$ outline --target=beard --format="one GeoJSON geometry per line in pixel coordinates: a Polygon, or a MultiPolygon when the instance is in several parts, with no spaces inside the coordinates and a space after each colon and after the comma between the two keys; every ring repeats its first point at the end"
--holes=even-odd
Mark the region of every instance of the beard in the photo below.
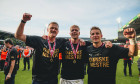
{"type": "Polygon", "coordinates": [[[55,33],[50,33],[50,37],[56,37],[58,35],[55,33]]]}
{"type": "Polygon", "coordinates": [[[92,43],[98,44],[100,42],[94,42],[92,43]]]}
{"type": "Polygon", "coordinates": [[[77,40],[79,38],[74,38],[72,39],[77,40]]]}
{"type": "Polygon", "coordinates": [[[101,41],[99,41],[95,40],[97,41],[93,40],[92,41],[93,43],[97,44],[101,41]]]}
{"type": "Polygon", "coordinates": [[[76,36],[72,36],[73,39],[76,40],[79,38],[76,36]]]}

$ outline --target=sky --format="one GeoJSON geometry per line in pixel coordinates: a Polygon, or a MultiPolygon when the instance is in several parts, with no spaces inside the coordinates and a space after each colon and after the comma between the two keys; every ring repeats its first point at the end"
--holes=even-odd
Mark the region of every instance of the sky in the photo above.
{"type": "Polygon", "coordinates": [[[78,25],[80,28],[80,37],[90,37],[90,29],[92,26],[96,26],[100,28],[101,28],[103,34],[103,38],[109,39],[113,39],[117,38],[118,34],[118,32],[117,34],[119,28],[127,23],[138,14],[140,13],[140,0],[0,0],[0,30],[6,31],[8,32],[15,33],[17,28],[18,27],[24,13],[30,13],[32,16],[31,20],[26,23],[24,31],[24,34],[29,35],[34,35],[41,36],[45,34],[47,34],[47,32],[46,28],[49,23],[53,21],[57,22],[59,25],[59,33],[57,37],[70,37],[69,32],[70,26],[74,25],[78,25]],[[122,19],[120,23],[117,22],[116,18],[118,18],[122,19]]]}

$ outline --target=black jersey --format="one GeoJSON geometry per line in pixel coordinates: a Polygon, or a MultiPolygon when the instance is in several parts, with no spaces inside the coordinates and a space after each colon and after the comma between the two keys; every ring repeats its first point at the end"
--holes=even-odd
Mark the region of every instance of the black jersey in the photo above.
{"type": "Polygon", "coordinates": [[[119,59],[122,58],[128,57],[128,52],[129,50],[125,48],[114,45],[113,44],[112,48],[105,48],[105,45],[104,44],[98,48],[93,47],[93,45],[92,45],[88,47],[87,46],[88,62],[89,60],[88,65],[88,84],[95,84],[93,83],[98,84],[115,84],[116,69],[117,65],[119,59]]]}
{"type": "Polygon", "coordinates": [[[35,52],[35,56],[33,58],[33,68],[32,70],[33,80],[48,80],[56,78],[58,74],[59,66],[59,56],[60,48],[64,42],[66,40],[62,39],[56,39],[55,42],[55,48],[53,56],[51,56],[48,43],[48,40],[45,40],[41,38],[43,37],[33,36],[27,36],[26,41],[26,45],[31,47],[34,48],[35,52]]]}
{"type": "MultiPolygon", "coordinates": [[[[70,41],[69,41],[65,42],[65,43],[62,48],[62,66],[61,73],[61,77],[68,80],[83,79],[84,77],[84,66],[86,55],[86,46],[80,46],[79,44],[79,46],[76,57],[74,55],[71,45],[70,41]]],[[[74,49],[76,50],[78,44],[73,44],[74,49]]]]}
{"type": "Polygon", "coordinates": [[[17,58],[17,54],[18,56],[17,50],[13,47],[10,49],[9,49],[5,62],[4,69],[4,73],[7,75],[9,72],[11,65],[11,61],[14,60],[15,60],[15,65],[13,70],[12,73],[14,76],[17,72],[17,64],[16,66],[17,58]]]}

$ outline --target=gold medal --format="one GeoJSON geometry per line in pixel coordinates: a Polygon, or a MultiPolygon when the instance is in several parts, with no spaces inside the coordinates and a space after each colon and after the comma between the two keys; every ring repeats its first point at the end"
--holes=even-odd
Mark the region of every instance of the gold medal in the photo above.
{"type": "Polygon", "coordinates": [[[76,50],[75,50],[73,46],[72,41],[70,41],[71,46],[74,56],[73,64],[74,63],[75,65],[76,61],[77,57],[76,57],[78,50],[80,42],[80,40],[77,45],[76,50]]]}
{"type": "Polygon", "coordinates": [[[73,60],[74,65],[76,62],[76,60],[73,60]]]}
{"type": "Polygon", "coordinates": [[[53,59],[51,57],[50,62],[53,62],[53,59]]]}
{"type": "Polygon", "coordinates": [[[54,42],[53,49],[51,47],[49,38],[47,38],[48,40],[49,49],[51,58],[50,57],[50,62],[53,62],[53,58],[52,58],[55,50],[56,42],[54,42]]]}

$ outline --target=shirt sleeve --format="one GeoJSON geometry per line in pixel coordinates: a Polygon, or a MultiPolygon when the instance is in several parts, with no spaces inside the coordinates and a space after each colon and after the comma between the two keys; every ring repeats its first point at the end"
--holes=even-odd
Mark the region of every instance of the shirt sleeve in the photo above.
{"type": "Polygon", "coordinates": [[[65,46],[66,48],[65,44],[66,45],[64,41],[63,44],[60,48],[60,53],[64,54],[63,53],[65,52],[65,46]]]}
{"type": "Polygon", "coordinates": [[[37,36],[29,36],[27,35],[25,44],[28,46],[33,47],[31,48],[36,48],[39,43],[42,43],[40,42],[41,40],[40,41],[41,37],[37,36]]]}
{"type": "Polygon", "coordinates": [[[63,46],[67,41],[66,39],[62,38],[56,38],[56,39],[57,46],[58,44],[61,51],[64,49],[62,48],[63,46]]]}
{"type": "Polygon", "coordinates": [[[88,63],[88,54],[86,53],[88,53],[86,48],[88,47],[84,46],[83,45],[84,50],[83,48],[83,57],[84,55],[83,60],[84,58],[84,63],[88,63]]]}
{"type": "Polygon", "coordinates": [[[88,46],[85,46],[84,53],[84,62],[87,63],[89,62],[89,55],[88,52],[89,54],[88,50],[88,46]]]}
{"type": "Polygon", "coordinates": [[[86,42],[86,46],[90,46],[92,43],[88,41],[84,41],[86,42]]]}
{"type": "Polygon", "coordinates": [[[10,55],[10,59],[12,60],[16,60],[18,54],[16,49],[12,49],[14,50],[11,50],[10,55]]]}
{"type": "Polygon", "coordinates": [[[113,45],[114,49],[114,51],[115,51],[117,56],[119,59],[122,58],[128,58],[129,56],[128,57],[129,49],[127,48],[122,47],[115,45],[113,45]]]}

